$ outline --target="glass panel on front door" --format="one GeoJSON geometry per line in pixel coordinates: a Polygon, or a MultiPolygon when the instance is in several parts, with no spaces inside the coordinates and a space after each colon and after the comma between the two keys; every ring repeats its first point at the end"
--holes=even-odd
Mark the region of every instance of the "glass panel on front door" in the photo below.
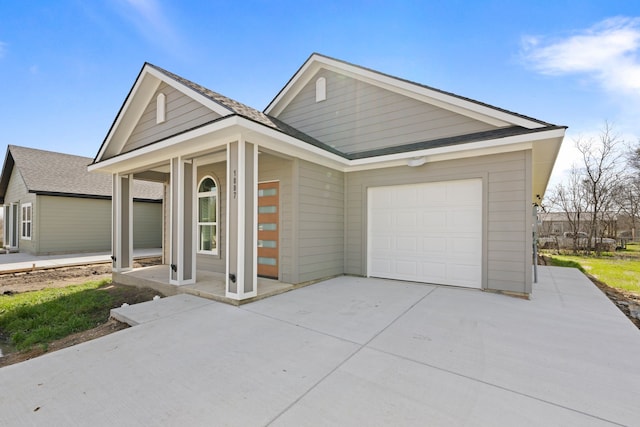
{"type": "Polygon", "coordinates": [[[258,183],[258,240],[257,244],[258,258],[257,260],[259,276],[277,279],[279,276],[279,250],[278,246],[279,236],[279,182],[258,183]]]}

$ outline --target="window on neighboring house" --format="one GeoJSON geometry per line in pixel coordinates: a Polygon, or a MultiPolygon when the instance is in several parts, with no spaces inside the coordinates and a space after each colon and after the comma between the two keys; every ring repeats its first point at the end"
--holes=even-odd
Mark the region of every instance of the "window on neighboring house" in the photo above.
{"type": "Polygon", "coordinates": [[[198,188],[198,252],[208,254],[218,254],[217,236],[218,226],[217,228],[218,192],[218,187],[214,179],[210,176],[206,176],[200,182],[198,188]]]}
{"type": "Polygon", "coordinates": [[[26,203],[21,205],[21,238],[24,239],[31,240],[32,236],[32,203],[26,203]]]}

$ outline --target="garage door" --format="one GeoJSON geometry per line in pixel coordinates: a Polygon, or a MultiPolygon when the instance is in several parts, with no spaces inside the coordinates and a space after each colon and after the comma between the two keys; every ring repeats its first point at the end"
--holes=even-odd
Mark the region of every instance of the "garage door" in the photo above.
{"type": "Polygon", "coordinates": [[[481,288],[482,236],[482,181],[477,179],[369,188],[368,193],[368,276],[376,277],[478,288],[481,288]]]}

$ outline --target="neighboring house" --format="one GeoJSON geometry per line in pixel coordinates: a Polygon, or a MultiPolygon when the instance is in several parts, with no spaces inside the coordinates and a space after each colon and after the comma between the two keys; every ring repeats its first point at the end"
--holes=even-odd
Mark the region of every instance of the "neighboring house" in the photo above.
{"type": "MultiPolygon", "coordinates": [[[[540,237],[557,236],[562,236],[566,233],[583,232],[590,233],[592,216],[591,212],[540,212],[538,216],[539,224],[538,233],[540,237]]],[[[614,213],[609,213],[602,215],[606,220],[598,220],[598,229],[596,233],[596,237],[616,237],[619,231],[620,225],[627,223],[625,216],[614,213]]]]}
{"type": "Polygon", "coordinates": [[[114,175],[114,275],[132,268],[132,256],[127,250],[135,225],[128,220],[129,186],[134,178],[154,179],[169,186],[164,248],[168,261],[169,283],[179,285],[194,283],[200,270],[224,273],[227,297],[242,300],[257,294],[257,275],[295,284],[346,274],[468,287],[527,295],[532,290],[532,203],[540,203],[565,132],[565,128],[318,54],[312,54],[262,113],[156,66],[145,63],[89,169],[114,175]]]}
{"type": "MultiPolygon", "coordinates": [[[[3,231],[4,246],[10,250],[32,253],[38,255],[64,253],[109,251],[111,247],[111,205],[112,177],[107,174],[87,172],[87,166],[93,159],[83,157],[9,145],[0,177],[0,203],[3,207],[4,226],[3,231]]],[[[136,182],[133,197],[132,219],[136,229],[132,242],[135,248],[162,247],[162,207],[163,185],[151,182],[136,182]]]]}

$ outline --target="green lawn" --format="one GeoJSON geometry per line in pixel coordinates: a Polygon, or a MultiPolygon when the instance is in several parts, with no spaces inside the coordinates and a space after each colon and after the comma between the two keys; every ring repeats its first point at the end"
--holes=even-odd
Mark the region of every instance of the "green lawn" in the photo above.
{"type": "Polygon", "coordinates": [[[606,253],[599,257],[594,256],[572,255],[566,255],[546,254],[552,258],[552,265],[556,265],[573,267],[577,267],[601,281],[612,287],[633,292],[640,294],[640,245],[628,245],[627,249],[613,253],[606,253]]]}
{"type": "Polygon", "coordinates": [[[8,337],[11,344],[19,350],[28,349],[36,345],[46,346],[49,342],[62,338],[70,334],[94,328],[108,319],[110,309],[115,302],[112,294],[107,290],[110,279],[62,288],[56,288],[10,295],[0,295],[0,332],[3,336],[8,337]]]}

